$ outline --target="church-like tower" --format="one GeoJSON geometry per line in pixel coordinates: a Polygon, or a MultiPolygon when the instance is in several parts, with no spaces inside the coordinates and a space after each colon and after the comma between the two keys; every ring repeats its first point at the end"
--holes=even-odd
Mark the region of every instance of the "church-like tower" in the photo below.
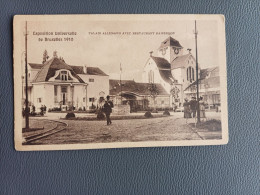
{"type": "Polygon", "coordinates": [[[180,41],[178,41],[174,39],[170,36],[165,40],[163,41],[158,49],[157,53],[158,57],[160,57],[165,58],[170,64],[176,57],[184,55],[183,54],[183,48],[179,42],[180,41]]]}

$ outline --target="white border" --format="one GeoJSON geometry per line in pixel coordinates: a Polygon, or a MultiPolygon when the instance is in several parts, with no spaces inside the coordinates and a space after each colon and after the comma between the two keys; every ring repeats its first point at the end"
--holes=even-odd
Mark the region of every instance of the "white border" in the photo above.
{"type": "Polygon", "coordinates": [[[87,149],[114,148],[137,147],[154,147],[177,146],[188,146],[211,145],[220,145],[228,143],[228,117],[227,94],[227,83],[226,60],[226,51],[225,28],[225,19],[224,15],[180,15],[182,14],[175,15],[151,14],[139,15],[141,14],[134,15],[126,14],[128,15],[117,14],[119,15],[114,14],[110,15],[17,15],[14,17],[13,28],[14,49],[13,53],[14,63],[13,67],[14,71],[14,124],[14,133],[15,149],[19,151],[29,151],[52,150],[64,150],[87,149]],[[143,21],[186,20],[216,20],[218,23],[219,46],[220,72],[221,100],[221,111],[222,133],[222,140],[192,140],[170,141],[135,142],[124,142],[102,143],[76,144],[52,145],[22,145],[22,124],[21,109],[22,89],[22,84],[19,78],[21,78],[20,52],[21,48],[21,28],[21,23],[25,21],[65,21],[128,21],[143,21]]]}

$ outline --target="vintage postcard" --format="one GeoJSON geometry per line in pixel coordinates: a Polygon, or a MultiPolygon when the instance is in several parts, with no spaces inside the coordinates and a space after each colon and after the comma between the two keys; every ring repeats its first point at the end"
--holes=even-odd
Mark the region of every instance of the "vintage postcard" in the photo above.
{"type": "Polygon", "coordinates": [[[15,114],[14,118],[15,148],[20,151],[44,150],[90,149],[105,148],[213,145],[227,144],[228,140],[227,81],[226,66],[225,20],[223,15],[16,15],[13,23],[14,55],[14,94],[15,114]]]}

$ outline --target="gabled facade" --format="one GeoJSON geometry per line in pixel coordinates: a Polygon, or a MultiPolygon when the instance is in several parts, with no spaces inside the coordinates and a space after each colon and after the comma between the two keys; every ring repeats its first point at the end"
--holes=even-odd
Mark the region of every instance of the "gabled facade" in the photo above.
{"type": "MultiPolygon", "coordinates": [[[[109,94],[109,77],[102,71],[96,67],[74,66],[66,64],[62,58],[54,57],[43,64],[38,64],[28,63],[28,82],[29,90],[28,88],[29,104],[34,105],[37,111],[39,111],[41,106],[46,106],[48,110],[50,109],[60,108],[64,110],[72,109],[73,108],[77,110],[85,110],[89,109],[92,105],[100,96],[104,96],[109,94]]],[[[23,98],[25,95],[23,92],[23,98]]]]}
{"type": "Polygon", "coordinates": [[[192,83],[196,80],[196,61],[190,52],[187,54],[183,55],[183,48],[179,42],[171,37],[169,37],[163,41],[157,51],[157,56],[153,56],[151,51],[150,56],[147,61],[144,67],[143,74],[143,82],[156,83],[160,83],[171,96],[171,105],[181,106],[184,100],[184,90],[192,83]]]}

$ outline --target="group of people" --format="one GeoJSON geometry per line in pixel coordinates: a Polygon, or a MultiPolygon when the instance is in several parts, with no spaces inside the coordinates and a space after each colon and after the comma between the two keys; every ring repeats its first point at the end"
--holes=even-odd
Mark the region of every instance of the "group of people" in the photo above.
{"type": "Polygon", "coordinates": [[[196,119],[198,107],[199,105],[200,117],[201,118],[206,118],[205,111],[205,104],[203,100],[203,96],[202,98],[201,96],[197,102],[196,97],[191,97],[193,98],[189,101],[186,97],[184,104],[183,103],[184,109],[184,118],[186,119],[186,123],[187,123],[189,118],[195,118],[195,122],[196,120],[196,119]]]}
{"type": "MultiPolygon", "coordinates": [[[[36,109],[34,105],[33,104],[28,107],[28,111],[29,115],[34,116],[36,115],[36,109]]],[[[45,112],[46,114],[47,107],[45,105],[41,105],[40,109],[40,113],[39,114],[43,116],[44,114],[45,112]]],[[[24,107],[22,111],[22,114],[24,118],[26,114],[26,108],[24,107]]]]}

